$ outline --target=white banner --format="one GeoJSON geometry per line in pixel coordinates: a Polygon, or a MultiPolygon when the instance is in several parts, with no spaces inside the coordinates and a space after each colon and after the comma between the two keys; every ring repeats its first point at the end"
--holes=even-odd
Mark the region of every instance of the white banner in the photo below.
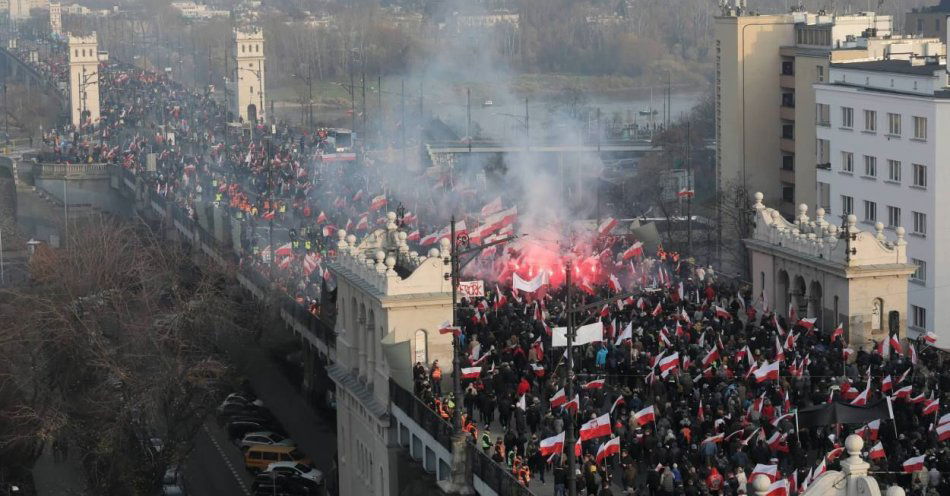
{"type": "MultiPolygon", "coordinates": [[[[576,336],[573,342],[574,345],[579,345],[603,341],[603,322],[599,321],[580,327],[576,329],[576,336]]],[[[567,347],[566,327],[556,327],[552,329],[552,347],[567,347]]]]}
{"type": "Polygon", "coordinates": [[[517,273],[513,274],[513,281],[512,285],[513,289],[530,293],[537,291],[541,286],[547,283],[547,272],[541,271],[534,279],[527,281],[523,280],[517,273]]]}
{"type": "Polygon", "coordinates": [[[475,281],[459,281],[458,292],[460,297],[470,298],[477,297],[485,297],[484,282],[480,280],[475,281]]]}

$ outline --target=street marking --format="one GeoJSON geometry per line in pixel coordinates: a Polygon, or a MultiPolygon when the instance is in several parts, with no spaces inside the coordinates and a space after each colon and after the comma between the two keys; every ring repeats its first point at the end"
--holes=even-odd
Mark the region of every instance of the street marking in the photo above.
{"type": "Polygon", "coordinates": [[[232,474],[246,496],[250,496],[250,492],[248,488],[238,472],[234,467],[230,460],[227,456],[223,449],[215,438],[205,423],[202,427],[205,432],[232,474]]]}

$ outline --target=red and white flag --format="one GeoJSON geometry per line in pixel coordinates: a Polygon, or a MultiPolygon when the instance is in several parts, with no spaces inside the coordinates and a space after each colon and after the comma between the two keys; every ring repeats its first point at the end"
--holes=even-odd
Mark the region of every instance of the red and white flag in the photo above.
{"type": "Polygon", "coordinates": [[[936,429],[937,436],[939,441],[945,441],[950,439],[950,423],[944,423],[946,424],[939,425],[936,429]]]}
{"type": "Polygon", "coordinates": [[[908,385],[903,387],[896,390],[894,394],[894,398],[899,399],[909,399],[912,392],[912,385],[908,385]]]}
{"type": "Polygon", "coordinates": [[[893,384],[892,379],[890,375],[888,375],[882,380],[881,391],[882,393],[886,393],[892,390],[893,386],[893,384]]]}
{"type": "Polygon", "coordinates": [[[622,395],[615,400],[609,412],[610,413],[612,414],[616,408],[618,406],[621,404],[625,404],[625,401],[622,395]]]}
{"type": "Polygon", "coordinates": [[[939,399],[934,399],[930,398],[932,399],[927,399],[924,403],[922,414],[925,415],[936,414],[939,409],[939,399]]]}
{"type": "Polygon", "coordinates": [[[703,367],[708,367],[717,360],[720,359],[720,355],[719,351],[717,347],[713,347],[704,357],[702,361],[703,367]]]}
{"type": "Polygon", "coordinates": [[[655,421],[655,416],[654,407],[651,405],[639,411],[634,414],[634,418],[639,425],[645,425],[650,422],[655,421]]]}
{"type": "Polygon", "coordinates": [[[852,405],[861,406],[865,406],[868,400],[870,392],[870,376],[867,381],[866,387],[851,403],[852,405]]]}
{"type": "Polygon", "coordinates": [[[883,458],[886,456],[885,450],[881,442],[877,442],[869,451],[869,458],[872,460],[883,458]]]}
{"type": "Polygon", "coordinates": [[[765,496],[789,496],[789,482],[785,479],[781,479],[783,480],[778,480],[772,483],[766,491],[765,496]]]}
{"type": "Polygon", "coordinates": [[[916,350],[913,344],[912,343],[908,343],[908,351],[907,355],[912,364],[912,365],[916,365],[918,361],[918,358],[916,350]]]}
{"type": "Polygon", "coordinates": [[[728,311],[721,307],[717,305],[715,307],[715,314],[717,318],[731,319],[731,315],[728,311]]]}
{"type": "Polygon", "coordinates": [[[613,274],[608,275],[608,286],[611,291],[615,293],[620,293],[623,289],[618,278],[613,274]]]}
{"type": "Polygon", "coordinates": [[[562,432],[554,436],[540,440],[539,449],[542,455],[547,456],[563,452],[563,449],[565,433],[562,432]]]}
{"type": "Polygon", "coordinates": [[[579,410],[579,395],[575,394],[574,398],[564,404],[564,408],[570,412],[575,413],[579,410]]]}
{"type": "Polygon", "coordinates": [[[643,242],[637,241],[624,251],[622,255],[622,260],[627,260],[634,257],[643,255],[643,242]]]}
{"type": "Polygon", "coordinates": [[[562,405],[567,401],[566,397],[565,392],[563,388],[561,388],[555,393],[553,397],[550,398],[549,403],[552,409],[562,405]]]}
{"type": "Polygon", "coordinates": [[[766,362],[766,364],[758,368],[753,372],[756,382],[760,383],[769,380],[778,380],[779,376],[779,364],[777,361],[770,363],[766,362]]]}
{"type": "Polygon", "coordinates": [[[611,217],[609,217],[603,221],[598,228],[598,235],[602,237],[610,234],[617,225],[618,221],[611,217]]]}
{"type": "Polygon", "coordinates": [[[903,461],[902,468],[905,473],[911,473],[919,471],[924,470],[924,466],[925,456],[919,456],[910,458],[904,462],[903,461]]]}
{"type": "Polygon", "coordinates": [[[890,346],[895,352],[899,354],[903,354],[902,346],[899,339],[898,339],[897,335],[890,335],[890,346]]]}
{"type": "Polygon", "coordinates": [[[596,389],[600,389],[604,387],[605,383],[605,379],[598,379],[587,382],[586,384],[582,385],[582,389],[589,390],[596,389]]]}
{"type": "Polygon", "coordinates": [[[938,426],[950,423],[950,413],[947,413],[940,417],[940,418],[937,423],[938,426]]]}
{"type": "Polygon", "coordinates": [[[604,415],[593,419],[583,424],[580,429],[580,440],[585,441],[591,439],[608,436],[612,434],[611,423],[609,413],[605,413],[604,415]]]}
{"type": "Polygon", "coordinates": [[[481,209],[480,213],[482,217],[486,217],[502,210],[503,206],[501,197],[500,196],[495,199],[487,204],[481,209]]]}
{"type": "Polygon", "coordinates": [[[774,481],[777,477],[777,465],[769,465],[757,464],[753,469],[748,479],[749,480],[754,480],[756,476],[760,474],[769,477],[770,481],[774,481]]]}
{"type": "Polygon", "coordinates": [[[717,444],[722,442],[724,438],[724,434],[720,433],[719,434],[705,438],[701,443],[701,445],[710,444],[710,443],[717,444]]]}
{"type": "Polygon", "coordinates": [[[669,356],[663,358],[658,364],[660,369],[661,373],[669,371],[678,367],[680,362],[679,361],[679,356],[678,351],[669,356]]]}
{"type": "Polygon", "coordinates": [[[785,360],[785,355],[784,350],[781,343],[778,338],[778,336],[774,336],[775,342],[775,353],[774,360],[777,362],[785,360]]]}
{"type": "Polygon", "coordinates": [[[931,331],[927,331],[923,336],[923,338],[927,343],[932,344],[936,343],[937,339],[937,337],[935,333],[931,331]]]}
{"type": "Polygon", "coordinates": [[[441,334],[452,334],[455,336],[459,336],[461,333],[461,328],[458,326],[452,326],[449,322],[445,322],[440,325],[439,332],[441,334]]]}
{"type": "Polygon", "coordinates": [[[654,317],[659,317],[662,313],[662,306],[660,302],[658,302],[651,315],[654,317]]]}
{"type": "Polygon", "coordinates": [[[374,211],[384,207],[387,205],[387,200],[385,195],[378,195],[372,199],[370,207],[370,211],[374,211]]]}
{"type": "Polygon", "coordinates": [[[814,328],[817,318],[803,318],[798,321],[798,324],[808,330],[812,330],[814,328]]]}
{"type": "Polygon", "coordinates": [[[830,339],[830,340],[833,344],[837,337],[843,336],[843,324],[839,324],[832,333],[830,339]]]}
{"type": "Polygon", "coordinates": [[[463,379],[477,379],[480,375],[483,367],[470,367],[468,368],[462,368],[461,370],[463,379]]]}
{"type": "Polygon", "coordinates": [[[604,459],[609,456],[619,454],[621,450],[620,441],[620,437],[615,437],[600,446],[596,455],[596,463],[599,464],[603,463],[604,459]]]}

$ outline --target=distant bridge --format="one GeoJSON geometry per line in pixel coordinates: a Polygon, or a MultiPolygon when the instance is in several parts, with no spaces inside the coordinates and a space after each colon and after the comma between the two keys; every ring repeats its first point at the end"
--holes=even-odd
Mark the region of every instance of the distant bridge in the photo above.
{"type": "Polygon", "coordinates": [[[14,52],[5,47],[0,47],[0,79],[6,80],[11,79],[22,82],[30,92],[35,88],[56,100],[60,107],[65,111],[68,107],[67,96],[60,86],[60,82],[41,72],[25,61],[20,59],[14,52]]]}

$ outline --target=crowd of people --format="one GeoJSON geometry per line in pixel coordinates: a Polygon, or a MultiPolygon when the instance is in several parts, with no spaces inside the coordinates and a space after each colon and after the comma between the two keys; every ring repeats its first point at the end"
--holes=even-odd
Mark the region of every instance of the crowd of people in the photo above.
{"type": "MultiPolygon", "coordinates": [[[[847,328],[838,333],[825,318],[816,323],[770,307],[767,295],[756,295],[673,253],[627,255],[633,239],[594,240],[604,272],[598,281],[581,281],[574,293],[583,304],[624,295],[575,318],[579,324],[601,323],[601,336],[573,347],[573,370],[568,370],[565,348],[553,344],[566,321],[567,289],[560,283],[529,292],[512,290],[511,276],[499,277],[497,290],[462,303],[457,334],[465,356],[462,399],[441,384],[450,378],[450,364],[416,364],[415,394],[448,420],[457,408],[475,444],[528,488],[552,479],[555,494],[565,494],[569,477],[566,450],[578,452],[574,478],[583,494],[747,494],[752,476],[760,472],[790,485],[790,494],[802,492],[822,471],[836,468],[846,435],[861,433],[879,480],[902,485],[913,495],[950,494],[950,452],[941,437],[944,393],[950,386],[947,356],[924,341],[890,340],[873,350],[849,348],[847,328]],[[859,402],[866,405],[893,396],[893,419],[867,423],[800,426],[791,412],[834,401],[859,402]],[[904,462],[923,455],[923,466],[905,474],[904,462]],[[557,438],[569,428],[574,430],[564,439],[583,438],[578,449],[557,438]],[[565,394],[569,375],[577,399],[565,394]]],[[[197,219],[205,208],[220,207],[242,226],[242,262],[268,275],[273,286],[319,313],[323,280],[322,260],[333,255],[337,229],[364,234],[385,221],[385,210],[402,201],[400,223],[416,244],[446,224],[445,211],[478,212],[478,195],[433,193],[455,188],[443,178],[420,178],[414,189],[394,180],[387,187],[386,172],[364,163],[325,161],[336,148],[327,133],[299,132],[283,125],[227,126],[228,114],[214,94],[188,89],[161,75],[116,63],[101,66],[102,119],[88,125],[50,130],[45,137],[47,159],[73,163],[110,163],[136,172],[152,191],[185,207],[197,219]]]]}

